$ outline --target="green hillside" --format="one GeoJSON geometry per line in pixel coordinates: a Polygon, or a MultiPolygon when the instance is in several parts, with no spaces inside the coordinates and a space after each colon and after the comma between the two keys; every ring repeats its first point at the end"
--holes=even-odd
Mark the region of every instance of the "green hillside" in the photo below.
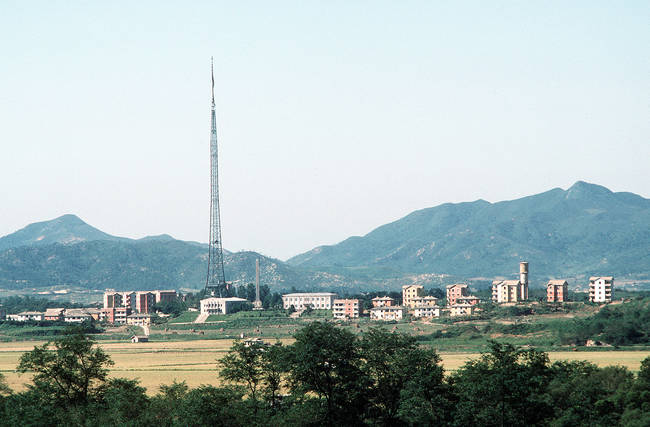
{"type": "Polygon", "coordinates": [[[567,190],[557,189],[516,200],[492,203],[481,200],[467,203],[447,204],[417,211],[397,221],[380,227],[362,237],[352,237],[334,246],[322,246],[288,260],[291,265],[317,269],[332,268],[337,270],[389,268],[394,271],[417,273],[444,273],[468,277],[487,277],[514,274],[519,260],[530,260],[532,274],[550,277],[602,274],[614,275],[645,274],[650,273],[650,200],[630,193],[614,193],[604,187],[579,181],[567,190]]]}

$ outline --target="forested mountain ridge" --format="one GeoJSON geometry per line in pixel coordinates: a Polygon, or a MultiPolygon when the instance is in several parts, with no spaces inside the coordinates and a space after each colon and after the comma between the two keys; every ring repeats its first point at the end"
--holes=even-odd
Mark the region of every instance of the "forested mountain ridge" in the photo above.
{"type": "MultiPolygon", "coordinates": [[[[549,277],[582,277],[592,275],[612,275],[619,277],[648,278],[650,271],[650,200],[631,193],[614,193],[604,187],[579,181],[567,190],[557,189],[515,200],[492,203],[483,200],[454,204],[449,203],[416,211],[399,220],[379,227],[362,237],[352,237],[336,245],[319,247],[284,262],[252,252],[224,253],[227,280],[237,283],[252,283],[255,277],[255,258],[261,260],[261,281],[275,290],[328,290],[353,292],[370,289],[395,289],[406,283],[420,283],[426,286],[439,286],[451,281],[477,278],[516,277],[518,261],[530,261],[531,284],[540,285],[549,277]]],[[[202,288],[205,284],[207,245],[177,240],[168,235],[152,236],[137,240],[109,235],[87,224],[74,215],[65,215],[51,221],[35,223],[0,239],[0,288],[17,289],[57,286],[77,286],[90,289],[202,288]]]]}
{"type": "Polygon", "coordinates": [[[337,267],[341,270],[349,269],[388,267],[403,272],[422,273],[427,272],[452,274],[470,277],[514,274],[518,260],[531,261],[531,273],[550,277],[597,274],[619,275],[631,273],[649,273],[650,267],[650,200],[631,193],[615,193],[601,186],[578,181],[566,191],[558,188],[539,194],[509,201],[490,203],[483,200],[454,204],[449,203],[416,211],[399,220],[379,227],[362,237],[351,237],[333,246],[321,246],[286,261],[291,265],[312,268],[337,267]]]}

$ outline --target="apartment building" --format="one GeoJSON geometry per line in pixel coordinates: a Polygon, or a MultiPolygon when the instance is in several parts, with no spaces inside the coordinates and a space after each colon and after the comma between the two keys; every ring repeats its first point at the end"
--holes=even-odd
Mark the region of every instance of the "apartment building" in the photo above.
{"type": "Polygon", "coordinates": [[[440,317],[440,307],[436,305],[431,306],[429,305],[422,305],[414,308],[412,311],[413,316],[417,318],[427,318],[440,317]]]}
{"type": "Polygon", "coordinates": [[[414,285],[406,285],[402,286],[402,306],[413,308],[415,306],[414,299],[424,296],[424,289],[422,285],[412,284],[414,285]]]}
{"type": "Polygon", "coordinates": [[[383,306],[379,307],[375,307],[370,310],[370,320],[376,320],[389,321],[393,320],[397,321],[403,319],[406,311],[404,307],[398,306],[383,306]]]}
{"type": "Polygon", "coordinates": [[[347,319],[358,318],[360,315],[360,305],[358,299],[335,299],[333,302],[332,313],[334,318],[339,319],[347,319]]]}
{"type": "Polygon", "coordinates": [[[447,285],[446,288],[447,306],[455,305],[457,302],[457,298],[467,296],[469,295],[468,285],[464,284],[454,284],[450,285],[447,285]]]}
{"type": "Polygon", "coordinates": [[[282,295],[283,305],[284,309],[288,309],[292,306],[298,311],[303,310],[309,306],[314,309],[324,309],[331,310],[334,300],[338,295],[334,293],[293,293],[289,294],[282,295]]]}
{"type": "Polygon", "coordinates": [[[456,304],[464,304],[477,305],[480,301],[479,297],[469,295],[471,296],[458,297],[456,300],[456,304]]]}
{"type": "Polygon", "coordinates": [[[608,303],[612,301],[614,286],[614,278],[610,276],[605,277],[590,277],[589,282],[589,301],[592,302],[604,303],[608,303]]]}
{"type": "Polygon", "coordinates": [[[438,300],[436,297],[430,296],[425,296],[423,297],[416,297],[411,299],[411,303],[413,304],[413,307],[430,306],[437,306],[438,300]]]}
{"type": "Polygon", "coordinates": [[[394,298],[388,297],[389,296],[385,296],[383,297],[376,297],[372,299],[372,303],[373,307],[385,307],[396,306],[397,304],[394,298]]]}
{"type": "Polygon", "coordinates": [[[154,290],[152,291],[128,291],[124,292],[108,291],[104,292],[103,301],[103,307],[107,308],[128,307],[132,312],[141,313],[149,313],[153,312],[153,306],[157,303],[172,301],[177,298],[177,294],[175,290],[154,290]]]}
{"type": "Polygon", "coordinates": [[[100,310],[100,320],[113,324],[127,324],[127,316],[131,314],[131,310],[130,307],[110,307],[108,308],[104,308],[100,310]]]}
{"type": "Polygon", "coordinates": [[[566,302],[568,299],[568,284],[566,280],[550,280],[547,284],[547,302],[566,302]]]}
{"type": "Polygon", "coordinates": [[[147,314],[153,311],[153,307],[156,302],[156,295],[152,292],[136,292],[134,297],[135,299],[135,313],[143,313],[147,314]]]}
{"type": "Polygon", "coordinates": [[[176,300],[177,296],[177,292],[174,290],[153,290],[155,291],[151,291],[155,296],[155,303],[161,303],[170,302],[176,300]]]}
{"type": "Polygon", "coordinates": [[[520,276],[519,280],[513,280],[493,281],[492,286],[492,301],[499,303],[508,303],[524,301],[528,300],[528,262],[520,262],[520,276]]]}

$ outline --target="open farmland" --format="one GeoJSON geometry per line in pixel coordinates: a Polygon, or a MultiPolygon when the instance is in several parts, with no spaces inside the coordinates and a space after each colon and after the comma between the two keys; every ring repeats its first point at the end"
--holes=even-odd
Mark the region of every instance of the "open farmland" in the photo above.
{"type": "MultiPolygon", "coordinates": [[[[103,342],[99,344],[110,356],[115,363],[111,368],[111,376],[139,380],[150,394],[156,394],[160,385],[170,384],[174,381],[186,381],[191,388],[204,384],[218,385],[220,381],[217,373],[216,360],[223,356],[231,347],[233,339],[218,340],[165,341],[133,344],[129,342],[103,342]]],[[[548,353],[551,361],[566,359],[571,360],[587,360],[599,366],[620,365],[635,371],[639,369],[641,360],[650,355],[650,350],[636,351],[561,351],[548,353]]],[[[30,341],[26,342],[0,343],[0,371],[5,375],[10,386],[15,390],[23,390],[30,379],[29,375],[19,375],[14,371],[22,354],[43,342],[30,341]]],[[[468,360],[478,357],[479,353],[472,352],[460,353],[441,352],[444,367],[449,371],[456,370],[468,360]]],[[[290,343],[292,339],[282,339],[282,343],[290,343]]]]}

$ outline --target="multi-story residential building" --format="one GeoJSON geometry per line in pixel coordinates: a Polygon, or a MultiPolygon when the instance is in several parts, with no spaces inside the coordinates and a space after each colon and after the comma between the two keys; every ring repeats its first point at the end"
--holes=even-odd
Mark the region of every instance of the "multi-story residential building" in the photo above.
{"type": "Polygon", "coordinates": [[[480,301],[479,297],[469,295],[471,296],[458,297],[456,300],[456,304],[464,304],[477,305],[480,301]]]}
{"type": "Polygon", "coordinates": [[[492,301],[499,303],[507,303],[525,301],[528,299],[528,262],[520,262],[520,276],[519,280],[515,280],[493,281],[492,286],[492,301]]]}
{"type": "Polygon", "coordinates": [[[372,303],[373,307],[386,307],[395,306],[397,305],[395,299],[387,296],[383,296],[385,297],[376,297],[372,299],[372,303]]]}
{"type": "Polygon", "coordinates": [[[163,303],[173,301],[177,298],[177,294],[175,290],[154,290],[156,291],[151,291],[154,293],[155,297],[155,303],[163,303]]]}
{"type": "Polygon", "coordinates": [[[123,293],[119,292],[111,291],[105,291],[103,297],[103,308],[109,308],[120,307],[124,306],[124,302],[123,293]]]}
{"type": "Polygon", "coordinates": [[[614,278],[610,276],[604,277],[590,277],[589,282],[589,302],[602,302],[607,303],[612,301],[614,286],[614,278]]]}
{"type": "Polygon", "coordinates": [[[403,319],[405,312],[405,308],[400,306],[381,306],[370,309],[370,320],[382,320],[384,321],[399,320],[403,319]]]}
{"type": "Polygon", "coordinates": [[[423,318],[440,317],[440,307],[436,305],[430,306],[432,305],[421,305],[415,307],[412,312],[414,317],[419,318],[423,318]]]}
{"type": "Polygon", "coordinates": [[[568,284],[566,280],[550,280],[547,284],[547,302],[566,302],[568,299],[568,284]]]}
{"type": "Polygon", "coordinates": [[[309,306],[314,309],[325,309],[329,310],[332,309],[333,301],[338,295],[334,293],[293,293],[289,294],[282,295],[284,309],[288,309],[292,306],[298,311],[303,310],[309,306]]]}
{"type": "Polygon", "coordinates": [[[360,315],[360,307],[358,299],[334,299],[333,304],[332,313],[334,318],[341,319],[347,319],[358,318],[360,315]]]}
{"type": "Polygon", "coordinates": [[[430,296],[426,296],[422,297],[416,297],[410,300],[413,305],[413,307],[430,306],[437,306],[438,299],[436,297],[430,296]]]}
{"type": "Polygon", "coordinates": [[[128,307],[112,307],[110,308],[104,308],[100,310],[100,320],[113,324],[126,324],[127,320],[127,316],[131,314],[131,309],[128,307]]]}
{"type": "Polygon", "coordinates": [[[468,304],[457,304],[449,307],[450,311],[450,316],[454,317],[459,316],[469,316],[473,314],[474,312],[475,306],[468,304]]]}
{"type": "Polygon", "coordinates": [[[406,285],[402,286],[402,305],[408,307],[414,307],[413,299],[423,296],[424,289],[422,285],[411,284],[413,285],[406,285]]]}
{"type": "Polygon", "coordinates": [[[469,295],[468,285],[464,284],[454,284],[450,285],[447,285],[446,288],[447,306],[455,305],[457,302],[457,298],[467,296],[469,295]]]}
{"type": "Polygon", "coordinates": [[[177,293],[173,290],[155,290],[151,291],[130,291],[124,292],[108,291],[104,292],[103,303],[104,308],[128,307],[132,312],[141,313],[149,313],[153,311],[153,306],[157,303],[172,301],[177,298],[177,293]]]}
{"type": "Polygon", "coordinates": [[[201,313],[210,315],[215,314],[226,314],[230,313],[238,307],[244,303],[249,302],[245,299],[236,297],[220,298],[214,297],[210,297],[200,301],[201,313]]]}
{"type": "Polygon", "coordinates": [[[152,292],[143,292],[135,292],[135,313],[142,313],[146,314],[153,311],[153,307],[156,302],[156,295],[152,292]]]}
{"type": "Polygon", "coordinates": [[[64,308],[47,308],[44,314],[44,320],[51,321],[59,321],[63,320],[63,314],[65,310],[64,308]]]}

